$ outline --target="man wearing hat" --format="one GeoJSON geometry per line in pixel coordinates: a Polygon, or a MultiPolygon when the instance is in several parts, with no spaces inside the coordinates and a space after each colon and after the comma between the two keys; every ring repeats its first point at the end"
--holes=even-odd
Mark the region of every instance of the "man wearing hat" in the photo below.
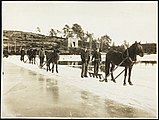
{"type": "Polygon", "coordinates": [[[89,77],[87,75],[89,60],[90,60],[90,56],[89,51],[88,51],[86,46],[85,45],[81,52],[82,68],[81,74],[81,78],[85,77],[89,77]]]}
{"type": "Polygon", "coordinates": [[[101,60],[101,53],[99,52],[99,48],[96,48],[96,50],[92,56],[92,62],[94,58],[94,74],[97,78],[98,70],[99,72],[99,67],[101,60]]]}

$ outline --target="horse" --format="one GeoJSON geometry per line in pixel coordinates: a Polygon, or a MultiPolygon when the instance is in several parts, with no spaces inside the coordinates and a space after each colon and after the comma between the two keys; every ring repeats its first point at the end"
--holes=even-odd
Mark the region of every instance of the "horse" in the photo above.
{"type": "Polygon", "coordinates": [[[47,70],[51,71],[51,69],[53,74],[54,70],[54,66],[56,63],[56,71],[58,74],[58,61],[60,57],[59,52],[59,50],[56,50],[52,51],[46,51],[45,55],[46,53],[46,63],[47,69],[45,70],[49,71],[47,70]],[[52,67],[50,70],[50,65],[52,62],[52,67]]]}
{"type": "Polygon", "coordinates": [[[28,57],[29,61],[30,64],[32,61],[32,49],[28,49],[27,52],[28,57]]]}
{"type": "Polygon", "coordinates": [[[36,61],[37,49],[33,49],[32,52],[32,63],[34,63],[35,65],[36,61]]]}
{"type": "Polygon", "coordinates": [[[116,51],[114,50],[110,51],[106,54],[105,67],[105,79],[103,81],[107,82],[107,78],[110,74],[111,76],[111,80],[114,82],[116,82],[113,75],[113,71],[116,69],[114,69],[117,64],[117,68],[118,66],[125,67],[125,70],[124,81],[123,85],[126,85],[126,79],[127,73],[127,69],[129,69],[128,80],[129,85],[133,85],[130,79],[131,78],[131,74],[132,68],[134,64],[137,60],[137,55],[140,55],[138,56],[143,57],[144,55],[143,48],[140,42],[138,44],[135,40],[135,43],[133,44],[122,53],[123,52],[116,51]],[[111,69],[110,67],[111,64],[111,69]],[[110,72],[112,73],[109,73],[110,72]]]}
{"type": "Polygon", "coordinates": [[[50,64],[51,64],[53,60],[52,60],[54,56],[53,57],[53,52],[51,51],[45,51],[46,59],[46,60],[47,72],[48,70],[51,71],[50,64]]]}
{"type": "Polygon", "coordinates": [[[29,63],[35,64],[36,60],[37,49],[28,49],[27,52],[28,57],[29,61],[29,63]]]}

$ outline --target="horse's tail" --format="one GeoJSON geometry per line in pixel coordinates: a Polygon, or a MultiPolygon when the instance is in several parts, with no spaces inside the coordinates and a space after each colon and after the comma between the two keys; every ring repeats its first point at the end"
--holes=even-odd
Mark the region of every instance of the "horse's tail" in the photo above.
{"type": "Polygon", "coordinates": [[[105,62],[105,79],[107,79],[107,75],[109,74],[110,64],[110,62],[108,58],[109,56],[108,52],[106,55],[105,62]]]}

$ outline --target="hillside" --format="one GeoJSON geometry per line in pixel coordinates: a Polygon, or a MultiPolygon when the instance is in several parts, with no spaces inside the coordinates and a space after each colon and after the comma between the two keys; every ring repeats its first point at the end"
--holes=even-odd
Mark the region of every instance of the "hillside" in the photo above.
{"type": "MultiPolygon", "coordinates": [[[[76,48],[68,48],[68,40],[65,38],[54,36],[47,36],[40,34],[29,32],[18,31],[8,30],[3,30],[3,49],[7,50],[10,54],[11,51],[14,55],[15,52],[18,53],[21,47],[25,47],[25,49],[27,49],[31,47],[37,48],[39,49],[42,45],[44,48],[45,49],[52,49],[56,47],[60,49],[61,53],[68,54],[66,53],[73,54],[79,54],[79,50],[82,45],[82,41],[79,41],[78,44],[78,49],[76,48]]],[[[157,47],[156,43],[144,43],[146,44],[142,44],[144,52],[144,53],[151,54],[156,54],[157,49],[155,48],[157,47]]],[[[92,42],[92,48],[95,48],[96,46],[96,42],[94,39],[92,42]]],[[[115,46],[111,48],[119,50],[123,47],[121,46],[115,46]]],[[[84,42],[85,45],[89,46],[89,44],[88,42],[84,42]]],[[[104,52],[106,51],[101,51],[104,52]]]]}
{"type": "Polygon", "coordinates": [[[66,38],[64,38],[53,36],[54,37],[47,36],[40,34],[29,32],[18,31],[4,30],[3,33],[3,45],[4,49],[9,49],[10,52],[11,51],[15,51],[15,48],[17,52],[22,46],[26,48],[26,49],[32,47],[40,48],[42,46],[47,49],[50,49],[54,47],[59,47],[63,49],[66,49],[67,45],[67,41],[66,38]],[[8,47],[9,45],[9,48],[8,47]]]}

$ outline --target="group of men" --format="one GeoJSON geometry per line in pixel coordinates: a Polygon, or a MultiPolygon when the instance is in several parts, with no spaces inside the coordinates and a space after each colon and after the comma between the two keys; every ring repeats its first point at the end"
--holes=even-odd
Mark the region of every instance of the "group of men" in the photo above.
{"type": "MultiPolygon", "coordinates": [[[[45,56],[45,52],[43,48],[44,47],[41,47],[38,54],[39,55],[40,63],[40,68],[42,68],[44,61],[45,56]]],[[[20,60],[24,62],[25,62],[24,59],[24,57],[26,53],[24,49],[25,48],[21,48],[20,55],[20,60]]],[[[30,57],[34,55],[32,54],[36,54],[32,51],[31,50],[33,49],[28,49],[27,52],[28,57],[27,61],[29,59],[30,62],[30,57]]]]}
{"type": "MultiPolygon", "coordinates": [[[[87,75],[88,71],[88,67],[90,60],[90,51],[86,48],[88,47],[83,47],[85,48],[81,50],[81,59],[82,67],[81,74],[81,78],[88,77],[87,75]]],[[[101,53],[99,52],[99,48],[96,48],[96,50],[92,55],[91,61],[95,60],[94,61],[94,75],[97,76],[99,70],[99,66],[101,61],[101,53]]],[[[45,56],[45,52],[43,47],[41,47],[38,54],[39,56],[40,61],[40,65],[39,65],[41,69],[43,66],[45,56]]],[[[21,55],[20,60],[24,62],[24,59],[25,51],[23,47],[21,50],[21,55]]]]}
{"type": "MultiPolygon", "coordinates": [[[[88,77],[87,75],[88,71],[88,65],[90,61],[90,53],[88,49],[86,48],[88,47],[84,47],[84,48],[81,52],[81,57],[82,65],[81,78],[88,77]]],[[[91,60],[92,62],[94,58],[94,75],[97,77],[99,69],[99,67],[101,60],[101,53],[99,52],[99,48],[96,48],[96,50],[93,54],[91,60]]]]}

